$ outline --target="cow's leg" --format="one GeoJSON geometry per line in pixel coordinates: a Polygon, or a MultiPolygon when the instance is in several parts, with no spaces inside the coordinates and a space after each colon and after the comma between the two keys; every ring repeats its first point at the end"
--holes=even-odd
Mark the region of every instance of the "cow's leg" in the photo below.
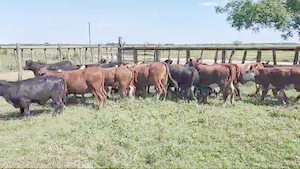
{"type": "Polygon", "coordinates": [[[22,99],[20,101],[21,112],[24,116],[25,117],[29,117],[30,116],[30,112],[29,108],[30,102],[26,101],[28,100],[22,99]]]}
{"type": "Polygon", "coordinates": [[[270,85],[262,85],[262,91],[263,89],[262,94],[260,101],[263,102],[264,102],[264,99],[268,92],[268,86],[270,85]]]}
{"type": "Polygon", "coordinates": [[[234,99],[236,87],[235,87],[233,82],[230,83],[231,99],[231,104],[234,105],[235,103],[234,104],[235,100],[236,99],[234,99]]]}
{"type": "Polygon", "coordinates": [[[129,93],[128,94],[130,98],[134,98],[134,93],[136,90],[135,86],[131,85],[129,85],[129,93]]]}
{"type": "Polygon", "coordinates": [[[105,86],[105,91],[106,89],[108,98],[111,98],[112,96],[112,87],[110,86],[105,86]]]}
{"type": "Polygon", "coordinates": [[[240,91],[239,86],[238,87],[236,83],[235,86],[234,84],[235,89],[238,99],[236,100],[242,100],[240,91]]]}
{"type": "MultiPolygon", "coordinates": [[[[285,93],[283,89],[282,89],[280,90],[279,91],[279,95],[277,97],[278,103],[281,104],[286,104],[287,103],[287,99],[285,93]]],[[[274,92],[273,89],[272,91],[274,92]]]]}
{"type": "Polygon", "coordinates": [[[105,86],[101,86],[99,87],[98,88],[98,92],[101,97],[101,101],[102,105],[100,106],[102,107],[106,104],[107,100],[107,93],[104,87],[105,86]]]}
{"type": "MultiPolygon", "coordinates": [[[[95,102],[97,99],[99,106],[98,104],[98,109],[100,109],[103,105],[103,96],[102,96],[100,91],[94,90],[93,91],[93,95],[94,93],[95,102]]],[[[95,109],[96,107],[96,105],[94,104],[95,109]]]]}
{"type": "Polygon", "coordinates": [[[260,85],[259,84],[255,84],[256,86],[256,90],[255,95],[259,95],[260,87],[260,85]]]}
{"type": "Polygon", "coordinates": [[[158,82],[155,84],[156,90],[156,100],[159,100],[162,93],[162,86],[160,82],[158,82]]]}
{"type": "Polygon", "coordinates": [[[120,98],[125,98],[126,97],[126,93],[127,85],[123,83],[120,82],[119,85],[120,83],[119,88],[119,95],[122,97],[120,98]]]}
{"type": "Polygon", "coordinates": [[[63,104],[64,106],[62,98],[58,95],[54,95],[53,97],[52,95],[52,100],[53,100],[55,107],[54,105],[55,111],[53,115],[55,116],[59,113],[60,115],[63,109],[63,104]]]}

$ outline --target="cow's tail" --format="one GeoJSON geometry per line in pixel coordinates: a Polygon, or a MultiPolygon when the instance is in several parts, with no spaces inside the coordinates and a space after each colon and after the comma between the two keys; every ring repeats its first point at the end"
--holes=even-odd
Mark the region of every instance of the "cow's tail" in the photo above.
{"type": "Polygon", "coordinates": [[[68,93],[67,85],[66,81],[62,78],[60,78],[62,83],[60,86],[60,95],[64,104],[65,105],[67,101],[66,100],[68,93]]]}
{"type": "Polygon", "coordinates": [[[169,83],[167,82],[171,82],[171,83],[175,88],[176,90],[174,91],[178,91],[179,85],[178,87],[178,83],[172,78],[169,68],[170,67],[166,64],[168,63],[162,62],[160,63],[163,63],[166,67],[166,75],[167,73],[166,79],[166,83],[165,84],[169,83]]]}
{"type": "Polygon", "coordinates": [[[129,93],[128,93],[131,98],[134,94],[136,90],[136,85],[135,84],[137,83],[137,79],[136,72],[133,70],[129,68],[128,68],[131,72],[132,73],[132,77],[129,84],[129,93]]]}
{"type": "Polygon", "coordinates": [[[225,88],[230,90],[233,95],[235,89],[234,84],[235,76],[237,75],[234,75],[235,70],[233,69],[237,69],[234,67],[236,66],[226,65],[229,69],[230,74],[229,75],[227,82],[225,86],[225,88]]]}

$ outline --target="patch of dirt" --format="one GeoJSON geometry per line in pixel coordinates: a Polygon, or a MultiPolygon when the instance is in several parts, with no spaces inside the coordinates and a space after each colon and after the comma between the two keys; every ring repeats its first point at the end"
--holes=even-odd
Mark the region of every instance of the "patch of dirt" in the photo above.
{"type": "MultiPolygon", "coordinates": [[[[5,73],[0,73],[0,80],[15,81],[19,80],[18,79],[18,72],[7,72],[5,73]]],[[[33,72],[31,71],[23,71],[22,76],[22,80],[29,79],[29,78],[33,78],[34,76],[33,72]]]]}

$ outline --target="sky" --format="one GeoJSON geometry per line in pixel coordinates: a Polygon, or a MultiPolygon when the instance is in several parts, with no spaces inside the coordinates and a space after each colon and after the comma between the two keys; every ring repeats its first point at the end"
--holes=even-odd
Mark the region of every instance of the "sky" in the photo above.
{"type": "Polygon", "coordinates": [[[279,32],[275,32],[271,30],[263,30],[258,34],[245,30],[238,32],[226,22],[226,14],[216,14],[214,6],[226,4],[226,0],[0,0],[0,44],[15,43],[58,43],[89,44],[88,21],[91,25],[91,38],[92,44],[118,42],[118,37],[122,36],[123,41],[127,43],[155,43],[194,44],[217,43],[231,43],[236,40],[246,43],[288,43],[286,42],[298,43],[299,40],[297,36],[288,40],[281,39],[279,32]]]}

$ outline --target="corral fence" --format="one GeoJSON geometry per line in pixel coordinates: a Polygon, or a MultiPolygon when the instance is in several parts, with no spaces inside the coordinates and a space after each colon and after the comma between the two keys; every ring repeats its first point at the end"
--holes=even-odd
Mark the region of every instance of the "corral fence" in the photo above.
{"type": "MultiPolygon", "coordinates": [[[[15,46],[0,46],[0,50],[10,51],[12,52],[10,56],[14,56],[15,60],[11,58],[8,59],[13,61],[8,63],[17,65],[9,70],[16,70],[19,72],[18,79],[22,80],[22,71],[26,60],[41,61],[47,63],[68,60],[75,64],[83,64],[96,63],[104,58],[110,61],[138,62],[141,61],[147,62],[160,61],[167,59],[177,60],[177,63],[183,63],[192,57],[198,58],[202,61],[205,59],[209,59],[217,63],[220,57],[222,63],[232,63],[232,61],[241,60],[241,64],[249,60],[258,62],[262,62],[262,54],[265,60],[272,60],[275,66],[282,66],[276,62],[278,57],[282,61],[293,63],[293,65],[297,65],[300,47],[295,45],[267,46],[237,46],[221,45],[217,46],[193,45],[172,45],[150,44],[122,44],[122,37],[118,37],[118,42],[113,45],[102,45],[102,44],[86,46],[63,46],[59,44],[55,46],[28,46],[16,44],[15,46]]],[[[0,67],[7,58],[3,59],[1,56],[0,67]]]]}

